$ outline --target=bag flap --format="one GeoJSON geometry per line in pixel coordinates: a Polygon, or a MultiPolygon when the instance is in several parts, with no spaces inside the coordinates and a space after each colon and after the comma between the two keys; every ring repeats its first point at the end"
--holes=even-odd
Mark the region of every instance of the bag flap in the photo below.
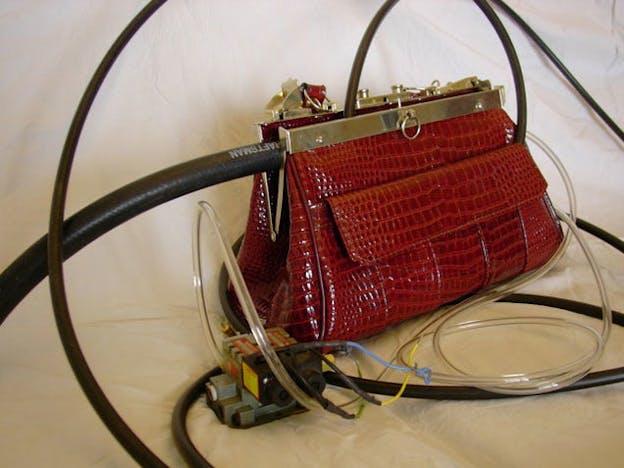
{"type": "Polygon", "coordinates": [[[389,183],[333,197],[327,199],[340,235],[351,260],[361,264],[371,264],[396,255],[436,238],[503,213],[513,211],[526,202],[543,197],[546,190],[546,182],[533,161],[526,147],[521,144],[513,144],[497,150],[430,171],[389,183]]]}

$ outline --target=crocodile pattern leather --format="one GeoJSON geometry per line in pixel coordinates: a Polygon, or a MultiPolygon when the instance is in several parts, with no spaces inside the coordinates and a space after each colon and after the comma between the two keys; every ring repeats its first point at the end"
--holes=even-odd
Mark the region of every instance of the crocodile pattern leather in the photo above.
{"type": "MultiPolygon", "coordinates": [[[[422,126],[419,138],[409,141],[398,131],[289,155],[287,162],[288,211],[276,242],[271,242],[267,222],[267,202],[258,176],[254,185],[249,222],[238,260],[258,310],[268,326],[283,326],[299,341],[364,338],[416,315],[425,313],[476,291],[542,265],[554,254],[563,236],[547,197],[545,182],[524,145],[512,144],[514,125],[502,110],[492,110],[422,126]]],[[[274,174],[269,177],[272,184],[276,178],[274,174]]]]}

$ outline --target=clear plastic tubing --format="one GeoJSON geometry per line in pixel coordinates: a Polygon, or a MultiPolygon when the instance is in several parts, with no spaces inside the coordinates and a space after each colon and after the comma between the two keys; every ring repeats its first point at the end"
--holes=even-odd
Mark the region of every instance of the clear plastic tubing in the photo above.
{"type": "MultiPolygon", "coordinates": [[[[193,233],[193,240],[192,244],[193,252],[194,286],[197,304],[205,338],[214,357],[218,358],[218,365],[222,367],[224,364],[224,357],[220,342],[215,335],[215,332],[220,334],[220,330],[214,330],[211,324],[206,304],[206,300],[204,288],[202,261],[201,224],[203,216],[204,209],[198,204],[193,233]]],[[[218,229],[213,223],[213,230],[218,229]]]]}
{"type": "MultiPolygon", "coordinates": [[[[605,286],[598,266],[587,244],[575,224],[576,200],[571,181],[560,160],[544,142],[532,134],[528,134],[530,140],[537,144],[550,158],[561,175],[567,192],[570,209],[570,216],[556,209],[557,215],[568,227],[564,240],[555,255],[542,267],[484,292],[448,309],[442,321],[433,334],[432,340],[435,353],[447,367],[456,373],[434,372],[432,378],[433,382],[461,385],[470,385],[500,393],[523,395],[549,392],[573,383],[587,374],[602,354],[611,329],[611,310],[605,286]],[[555,367],[534,372],[523,372],[491,376],[479,376],[469,375],[451,362],[445,353],[441,344],[442,337],[448,334],[454,334],[464,331],[495,326],[514,326],[523,324],[557,327],[571,327],[584,332],[594,339],[594,345],[591,350],[573,361],[555,367]],[[592,327],[579,322],[563,318],[525,316],[465,322],[451,325],[450,319],[466,309],[494,301],[540,277],[553,267],[563,254],[570,238],[570,233],[575,236],[590,265],[598,287],[602,305],[602,330],[599,332],[592,327]]],[[[403,355],[404,346],[399,353],[403,355]]]]}
{"type": "MultiPolygon", "coordinates": [[[[202,201],[199,205],[200,213],[206,214],[213,225],[229,276],[238,298],[240,305],[257,345],[264,356],[271,370],[284,389],[300,404],[307,409],[320,408],[319,404],[302,390],[290,376],[281,361],[271,344],[255,308],[253,301],[248,290],[234,254],[228,241],[225,237],[221,224],[215,210],[208,202],[202,201]]],[[[202,293],[198,295],[198,300],[201,304],[207,326],[211,327],[206,312],[202,288],[202,293]]],[[[211,329],[209,342],[216,346],[211,329]]],[[[196,230],[199,230],[200,220],[196,224],[196,230]]],[[[221,356],[220,350],[216,356],[221,356]]],[[[197,239],[200,232],[196,232],[197,239]]],[[[195,259],[196,265],[199,260],[195,259]]]]}
{"type": "Polygon", "coordinates": [[[611,311],[605,287],[598,267],[584,239],[580,236],[574,223],[563,213],[557,210],[557,215],[567,224],[569,229],[575,234],[590,265],[598,286],[602,304],[602,329],[600,333],[589,326],[563,318],[533,317],[513,317],[496,321],[480,321],[466,322],[453,326],[448,325],[451,318],[470,307],[494,300],[498,297],[498,293],[481,297],[478,302],[460,304],[450,310],[433,335],[433,346],[438,357],[457,374],[433,373],[432,380],[437,382],[451,384],[471,385],[500,393],[516,394],[520,395],[549,392],[570,384],[586,375],[600,357],[608,338],[611,326],[611,311]],[[494,323],[499,326],[518,325],[541,325],[574,327],[586,332],[596,340],[592,350],[574,361],[556,367],[535,372],[506,374],[495,376],[469,376],[450,361],[444,352],[440,342],[443,335],[448,333],[492,326],[494,323]]]}

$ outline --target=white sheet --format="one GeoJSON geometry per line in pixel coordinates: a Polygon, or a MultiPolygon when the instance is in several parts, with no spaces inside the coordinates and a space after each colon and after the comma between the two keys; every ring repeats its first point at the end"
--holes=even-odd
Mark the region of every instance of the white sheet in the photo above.
{"type": "MultiPolygon", "coordinates": [[[[121,185],[161,168],[201,155],[255,141],[254,123],[262,118],[262,107],[288,77],[327,85],[329,96],[342,103],[353,54],[362,33],[380,2],[351,0],[207,2],[172,0],[144,27],[114,67],[93,108],[79,147],[69,195],[69,214],[121,185]]],[[[208,459],[218,466],[613,466],[622,464],[620,435],[624,427],[624,397],[622,384],[570,394],[503,401],[462,403],[405,400],[383,409],[368,407],[355,423],[312,412],[242,432],[221,426],[210,410],[199,404],[192,410],[192,437],[208,459]]],[[[119,411],[147,444],[172,466],[184,465],[170,437],[169,420],[176,398],[187,385],[215,363],[206,348],[194,302],[190,240],[195,201],[208,198],[217,206],[233,237],[243,229],[250,180],[241,180],[188,196],[147,213],[104,236],[66,263],[69,297],[79,337],[97,378],[119,411]]],[[[45,231],[55,168],[73,111],[87,82],[107,47],[144,2],[29,1],[4,1],[0,5],[0,125],[1,169],[0,174],[0,268],[4,268],[45,231]]],[[[0,331],[0,459],[4,466],[133,466],[133,462],[107,432],[83,396],[65,360],[54,325],[45,281],[19,305],[0,331]]],[[[364,69],[362,85],[381,93],[394,83],[419,85],[477,74],[507,87],[509,114],[515,115],[509,71],[492,31],[470,1],[401,2],[379,31],[364,69]]],[[[618,144],[515,26],[509,26],[525,71],[529,100],[529,129],[547,141],[563,159],[578,191],[579,215],[622,237],[624,233],[623,198],[624,154],[618,144]]],[[[517,0],[509,2],[545,39],[618,124],[623,125],[624,4],[613,0],[576,0],[552,2],[517,0]]],[[[591,275],[576,246],[572,248],[563,263],[531,290],[594,302],[597,298],[591,275]]],[[[610,248],[589,239],[602,267],[614,308],[624,310],[624,261],[610,248]]],[[[616,328],[598,368],[623,365],[624,332],[616,328]]],[[[550,192],[556,203],[564,203],[563,188],[539,150],[533,152],[551,182],[550,192]]],[[[388,356],[398,338],[407,335],[409,324],[370,343],[388,356]]],[[[483,349],[470,348],[476,356],[492,354],[483,349]]]]}

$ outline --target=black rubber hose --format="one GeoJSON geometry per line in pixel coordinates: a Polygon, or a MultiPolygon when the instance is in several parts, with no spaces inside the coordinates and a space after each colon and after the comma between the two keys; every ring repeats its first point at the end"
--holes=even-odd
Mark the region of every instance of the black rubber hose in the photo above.
{"type": "Polygon", "coordinates": [[[140,466],[165,467],[165,463],[142,442],[123,420],[108,400],[91,372],[79,345],[71,320],[65,291],[63,275],[63,228],[65,204],[71,167],[81,132],[90,108],[105,77],[126,45],[140,28],[165,2],[164,0],[152,0],[137,14],[121,33],[107,52],[90,81],[75,112],[62,152],[55,182],[50,213],[48,244],[48,261],[50,292],[58,331],[68,360],[81,387],[97,414],[113,435],[140,466]]]}
{"type": "MultiPolygon", "coordinates": [[[[512,398],[523,398],[516,395],[509,395],[491,392],[474,387],[464,386],[437,386],[408,384],[405,389],[402,398],[415,398],[435,400],[451,400],[458,401],[512,398]]],[[[561,389],[549,393],[561,393],[617,383],[624,381],[624,366],[606,371],[593,372],[587,375],[582,379],[561,389]]],[[[401,388],[401,383],[386,382],[360,378],[351,376],[351,380],[364,391],[381,395],[394,396],[401,388]]],[[[328,384],[346,388],[341,379],[334,372],[325,372],[324,376],[328,384]]]]}
{"type": "Polygon", "coordinates": [[[516,122],[516,127],[514,135],[514,142],[519,143],[525,143],[527,127],[527,99],[524,79],[519,59],[512,41],[506,29],[498,16],[489,4],[487,0],[474,0],[475,4],[481,9],[490,22],[499,38],[506,54],[512,73],[516,97],[516,105],[517,109],[516,122]]]}
{"type": "Polygon", "coordinates": [[[356,98],[364,63],[374,36],[378,28],[389,11],[397,4],[399,0],[386,0],[379,9],[369,24],[359,44],[352,66],[349,79],[347,85],[347,89],[344,104],[344,115],[346,118],[355,116],[356,104],[356,98]]]}
{"type": "Polygon", "coordinates": [[[576,224],[579,228],[592,235],[602,240],[620,252],[624,254],[624,241],[621,239],[597,226],[583,219],[577,218],[576,220],[576,224]]]}
{"type": "Polygon", "coordinates": [[[540,49],[573,87],[578,92],[581,97],[600,118],[614,133],[624,143],[624,132],[602,108],[580,83],[543,40],[521,17],[502,0],[489,0],[495,5],[501,9],[509,18],[519,26],[540,49]]]}
{"type": "MultiPolygon", "coordinates": [[[[513,140],[518,143],[524,143],[526,138],[527,116],[527,103],[525,86],[522,71],[518,57],[512,42],[504,26],[497,15],[486,0],[472,0],[480,8],[491,24],[499,38],[507,56],[512,72],[515,89],[517,105],[516,130],[513,140]]],[[[359,45],[350,73],[345,100],[344,113],[345,117],[352,117],[355,113],[356,96],[365,59],[376,31],[387,14],[396,4],[399,0],[387,0],[379,9],[367,28],[359,45]]]]}
{"type": "MultiPolygon", "coordinates": [[[[78,251],[104,234],[134,217],[166,202],[206,187],[206,181],[215,184],[257,173],[278,168],[281,163],[281,157],[277,145],[257,144],[222,152],[185,162],[149,175],[118,189],[87,206],[66,220],[63,226],[63,259],[68,259],[78,251]]],[[[47,234],[30,247],[0,274],[0,324],[6,319],[17,304],[41,281],[47,276],[47,234]]]]}
{"type": "Polygon", "coordinates": [[[202,376],[193,383],[181,396],[176,403],[172,416],[171,428],[176,446],[189,466],[196,467],[210,467],[212,466],[203,456],[192,442],[187,429],[187,415],[191,407],[201,396],[205,391],[205,385],[211,377],[222,373],[221,369],[217,367],[202,376]]]}
{"type": "MultiPolygon", "coordinates": [[[[522,304],[522,303],[539,305],[554,308],[558,308],[597,319],[602,319],[602,307],[577,301],[557,297],[528,294],[514,293],[496,302],[501,302],[522,304]]],[[[613,310],[612,317],[613,323],[620,326],[624,326],[624,315],[620,312],[613,310]]]]}

